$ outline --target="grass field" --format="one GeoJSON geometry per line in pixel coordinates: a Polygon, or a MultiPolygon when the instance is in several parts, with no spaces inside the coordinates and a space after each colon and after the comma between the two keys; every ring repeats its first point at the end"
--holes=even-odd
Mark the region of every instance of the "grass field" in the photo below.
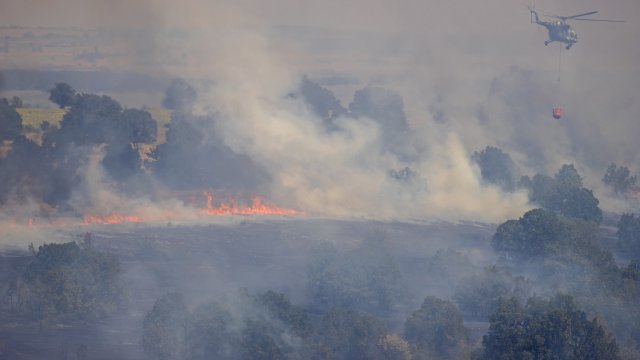
{"type": "MultiPolygon", "coordinates": [[[[46,121],[50,123],[53,126],[58,126],[64,115],[66,110],[55,108],[32,108],[26,107],[16,109],[20,115],[24,126],[33,128],[34,129],[39,129],[41,124],[46,121]]],[[[165,134],[166,130],[165,125],[169,123],[171,119],[171,112],[165,109],[159,108],[144,109],[149,112],[158,124],[158,136],[157,143],[162,143],[165,139],[165,134]]]]}
{"type": "Polygon", "coordinates": [[[56,108],[18,108],[17,111],[20,115],[24,126],[30,126],[34,128],[39,128],[42,123],[46,121],[50,123],[51,125],[58,126],[63,116],[64,116],[65,110],[56,108]]]}

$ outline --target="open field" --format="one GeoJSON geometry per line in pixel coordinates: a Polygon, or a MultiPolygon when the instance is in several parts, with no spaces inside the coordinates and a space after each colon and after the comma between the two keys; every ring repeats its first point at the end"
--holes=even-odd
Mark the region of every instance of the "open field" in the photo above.
{"type": "MultiPolygon", "coordinates": [[[[36,108],[26,107],[16,109],[22,118],[23,126],[35,129],[39,129],[42,123],[47,122],[53,126],[58,126],[65,113],[65,110],[56,108],[36,108]]],[[[163,143],[165,140],[166,129],[165,125],[169,123],[171,119],[171,112],[165,109],[159,108],[145,108],[144,110],[149,112],[158,125],[158,139],[157,143],[163,143]]]]}
{"type": "Polygon", "coordinates": [[[58,126],[63,117],[65,113],[65,110],[56,108],[50,108],[46,109],[42,108],[18,108],[17,111],[20,115],[23,122],[23,126],[30,126],[34,128],[39,128],[41,124],[45,122],[45,121],[54,126],[58,126]]]}

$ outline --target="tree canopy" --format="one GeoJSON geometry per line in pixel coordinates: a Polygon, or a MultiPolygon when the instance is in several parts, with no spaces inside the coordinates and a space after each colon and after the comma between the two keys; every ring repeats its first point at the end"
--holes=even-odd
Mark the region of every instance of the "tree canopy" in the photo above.
{"type": "Polygon", "coordinates": [[[76,91],[69,84],[65,83],[56,83],[54,88],[50,89],[49,94],[50,92],[49,100],[53,102],[58,105],[62,109],[69,106],[74,104],[76,100],[76,91]]]}
{"type": "Polygon", "coordinates": [[[12,140],[16,138],[21,135],[22,129],[22,119],[19,113],[8,102],[5,98],[4,101],[0,101],[0,143],[4,140],[12,140]]]}
{"type": "Polygon", "coordinates": [[[497,185],[505,191],[512,191],[515,189],[516,181],[518,174],[516,165],[510,156],[499,148],[491,146],[488,146],[480,152],[475,151],[470,159],[480,167],[482,179],[487,183],[497,185]]]}
{"type": "Polygon", "coordinates": [[[635,216],[635,214],[623,214],[620,218],[617,225],[618,227],[617,234],[619,247],[631,258],[636,260],[640,260],[640,218],[635,216]]]}
{"type": "Polygon", "coordinates": [[[614,163],[611,163],[608,167],[604,176],[602,180],[607,185],[613,188],[614,191],[618,194],[624,194],[633,191],[638,191],[638,187],[636,184],[637,180],[637,176],[631,176],[630,171],[627,167],[623,166],[618,166],[614,163]]]}
{"type": "Polygon", "coordinates": [[[162,103],[164,107],[170,110],[184,111],[188,111],[196,100],[197,98],[197,93],[193,87],[188,82],[183,79],[174,79],[166,90],[162,103]]]}
{"type": "Polygon", "coordinates": [[[440,299],[432,296],[427,296],[424,300],[420,308],[411,314],[405,323],[404,332],[404,336],[411,346],[416,359],[456,359],[460,354],[461,350],[465,345],[467,338],[466,330],[463,325],[463,319],[461,314],[455,304],[450,301],[440,299]]]}
{"type": "Polygon", "coordinates": [[[559,213],[565,216],[581,219],[598,223],[602,222],[602,211],[599,207],[599,201],[593,194],[591,190],[582,187],[582,179],[573,165],[564,164],[559,170],[553,178],[545,175],[537,174],[531,179],[525,175],[520,181],[520,185],[529,190],[529,197],[531,201],[536,203],[545,208],[559,213]]]}
{"type": "Polygon", "coordinates": [[[333,308],[357,310],[385,316],[402,298],[405,291],[398,265],[394,261],[383,239],[371,238],[363,241],[360,246],[344,254],[339,254],[326,248],[323,253],[319,252],[309,268],[308,277],[308,294],[318,308],[323,309],[329,309],[333,308]]]}
{"type": "Polygon", "coordinates": [[[120,277],[121,273],[120,265],[116,258],[108,254],[94,250],[90,247],[80,247],[74,242],[59,244],[46,244],[39,247],[34,259],[27,267],[22,275],[23,283],[23,293],[27,295],[24,301],[27,311],[32,316],[39,319],[58,316],[77,317],[99,317],[113,313],[122,307],[125,301],[123,288],[120,277]]]}
{"type": "Polygon", "coordinates": [[[306,104],[308,104],[312,111],[318,115],[323,121],[327,130],[333,130],[335,127],[333,120],[340,116],[346,115],[347,111],[331,91],[321,86],[304,75],[300,85],[300,93],[306,104]]]}
{"type": "Polygon", "coordinates": [[[185,349],[185,339],[188,316],[188,312],[182,294],[175,293],[169,293],[157,299],[153,307],[150,312],[146,314],[143,322],[142,345],[147,355],[154,359],[163,360],[177,360],[183,358],[185,349]]]}
{"type": "Polygon", "coordinates": [[[497,309],[490,317],[490,325],[488,333],[483,339],[484,350],[481,359],[486,360],[510,359],[514,360],[537,359],[590,360],[620,360],[618,347],[615,340],[603,327],[596,318],[589,320],[585,312],[577,308],[571,296],[559,294],[547,301],[539,298],[530,298],[524,307],[515,299],[503,299],[497,309]]]}

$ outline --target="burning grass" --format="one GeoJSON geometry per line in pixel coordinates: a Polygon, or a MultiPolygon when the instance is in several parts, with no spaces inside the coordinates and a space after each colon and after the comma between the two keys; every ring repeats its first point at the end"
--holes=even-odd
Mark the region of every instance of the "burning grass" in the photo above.
{"type": "Polygon", "coordinates": [[[283,207],[267,202],[256,196],[251,198],[250,204],[244,204],[232,198],[216,203],[212,193],[208,191],[201,193],[200,201],[184,203],[181,209],[158,209],[150,210],[142,207],[134,208],[127,212],[112,210],[107,212],[89,208],[81,217],[56,217],[54,213],[46,217],[38,216],[30,216],[26,217],[14,216],[7,218],[3,221],[5,227],[14,228],[25,227],[38,228],[78,227],[96,225],[139,224],[150,224],[166,222],[172,222],[176,223],[198,221],[205,221],[213,217],[258,216],[277,216],[282,217],[303,215],[302,211],[283,207]]]}

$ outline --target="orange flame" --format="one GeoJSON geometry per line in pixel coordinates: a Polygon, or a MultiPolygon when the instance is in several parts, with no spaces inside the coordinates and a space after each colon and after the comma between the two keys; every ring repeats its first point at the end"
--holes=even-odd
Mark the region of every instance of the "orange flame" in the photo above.
{"type": "Polygon", "coordinates": [[[207,200],[206,208],[202,209],[205,214],[212,215],[272,215],[285,216],[300,215],[302,212],[293,209],[283,208],[270,204],[266,204],[258,197],[253,197],[251,200],[251,206],[237,206],[234,199],[230,199],[229,201],[222,203],[215,207],[213,205],[213,195],[209,192],[203,192],[207,200]]]}
{"type": "Polygon", "coordinates": [[[304,214],[300,211],[276,206],[265,202],[260,197],[252,197],[250,205],[238,205],[233,198],[215,205],[212,192],[203,192],[206,199],[206,207],[196,206],[197,201],[191,201],[188,207],[195,211],[175,212],[171,210],[166,210],[159,212],[133,211],[134,214],[124,215],[114,210],[106,215],[98,215],[90,213],[83,215],[81,220],[77,218],[56,218],[49,215],[45,217],[31,216],[23,218],[9,217],[4,220],[0,219],[0,223],[11,229],[25,227],[29,228],[72,227],[94,225],[111,225],[127,223],[149,223],[167,221],[191,220],[203,216],[235,216],[239,215],[250,216],[291,216],[304,214]]]}

